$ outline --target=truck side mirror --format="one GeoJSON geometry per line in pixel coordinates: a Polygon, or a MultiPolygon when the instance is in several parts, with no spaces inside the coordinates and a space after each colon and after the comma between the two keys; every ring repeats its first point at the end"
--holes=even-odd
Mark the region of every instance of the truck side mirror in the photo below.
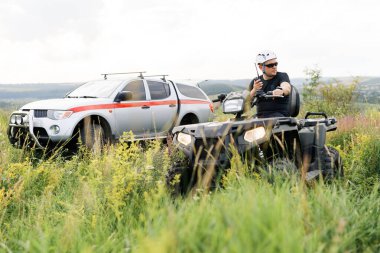
{"type": "Polygon", "coordinates": [[[118,93],[114,101],[116,102],[127,101],[132,99],[132,95],[133,95],[131,91],[122,91],[118,93]]]}

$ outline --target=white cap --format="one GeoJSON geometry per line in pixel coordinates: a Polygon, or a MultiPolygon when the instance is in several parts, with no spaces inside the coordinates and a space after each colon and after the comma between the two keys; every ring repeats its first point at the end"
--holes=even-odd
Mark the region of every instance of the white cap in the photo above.
{"type": "Polygon", "coordinates": [[[260,53],[256,56],[256,63],[258,64],[262,64],[267,61],[274,59],[278,58],[277,57],[275,53],[271,51],[264,51],[260,53]]]}

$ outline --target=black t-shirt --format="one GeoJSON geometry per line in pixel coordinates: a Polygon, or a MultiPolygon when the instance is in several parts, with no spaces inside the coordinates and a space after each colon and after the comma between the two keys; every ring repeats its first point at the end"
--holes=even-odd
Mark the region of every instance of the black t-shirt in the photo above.
{"type": "MultiPolygon", "coordinates": [[[[282,115],[286,117],[290,116],[288,108],[289,100],[289,96],[285,96],[284,98],[273,98],[275,99],[269,98],[270,99],[261,98],[258,100],[256,105],[257,109],[257,117],[277,117],[282,115]]],[[[263,91],[265,92],[272,91],[279,87],[281,83],[286,82],[290,83],[289,76],[284,72],[277,72],[276,76],[269,80],[265,80],[261,74],[260,78],[263,84],[263,91]]],[[[249,91],[253,89],[254,80],[252,80],[249,86],[249,91]]]]}

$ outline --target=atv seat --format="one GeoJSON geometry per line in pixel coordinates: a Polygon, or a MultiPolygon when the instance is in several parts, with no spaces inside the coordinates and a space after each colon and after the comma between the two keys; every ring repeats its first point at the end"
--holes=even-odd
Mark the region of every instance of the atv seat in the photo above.
{"type": "Polygon", "coordinates": [[[295,86],[291,85],[291,90],[289,96],[289,103],[288,107],[289,115],[292,117],[297,117],[299,113],[300,109],[300,98],[299,93],[295,86]]]}

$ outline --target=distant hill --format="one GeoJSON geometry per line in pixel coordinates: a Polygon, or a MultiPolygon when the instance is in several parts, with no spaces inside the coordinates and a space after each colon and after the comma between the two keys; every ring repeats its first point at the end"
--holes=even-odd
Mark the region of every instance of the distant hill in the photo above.
{"type": "Polygon", "coordinates": [[[26,103],[37,100],[49,99],[56,98],[61,98],[65,96],[65,94],[79,86],[82,83],[26,83],[24,84],[0,84],[0,108],[15,109],[26,103]]]}
{"type": "Polygon", "coordinates": [[[0,100],[7,99],[5,100],[20,99],[44,99],[62,97],[68,92],[74,89],[80,85],[79,83],[28,83],[24,84],[0,84],[0,100]]]}
{"type": "MultiPolygon", "coordinates": [[[[66,93],[78,87],[81,83],[26,83],[22,84],[0,84],[0,108],[9,108],[14,109],[27,102],[44,99],[59,98],[64,97],[66,93]]],[[[208,95],[211,97],[221,93],[227,93],[233,91],[239,91],[247,88],[251,80],[249,79],[236,79],[234,80],[207,80],[201,81],[196,84],[208,95]]],[[[364,102],[376,104],[380,104],[380,77],[360,77],[358,96],[360,102],[364,102]]],[[[350,77],[343,77],[339,78],[322,78],[322,81],[326,83],[338,81],[345,83],[349,83],[354,79],[350,77]]],[[[302,93],[303,84],[308,81],[304,78],[292,78],[291,83],[302,93]]]]}
{"type": "Polygon", "coordinates": [[[238,82],[241,80],[208,80],[197,83],[199,84],[196,85],[201,88],[207,95],[211,96],[223,93],[230,93],[228,92],[243,90],[246,86],[247,88],[247,81],[249,84],[249,80],[245,80],[246,82],[238,82]]]}
{"type": "MultiPolygon", "coordinates": [[[[208,80],[200,82],[197,85],[208,95],[212,97],[216,95],[221,93],[225,93],[247,89],[251,80],[249,79],[241,79],[237,80],[208,80]]],[[[358,87],[358,102],[365,102],[375,104],[380,104],[380,77],[360,77],[360,81],[358,87]]],[[[333,83],[340,82],[344,84],[348,84],[355,80],[351,77],[347,77],[333,78],[327,77],[329,78],[322,78],[321,81],[325,83],[333,83]]],[[[303,86],[308,80],[304,78],[292,78],[291,82],[298,90],[302,95],[303,86]]]]}
{"type": "MultiPolygon", "coordinates": [[[[213,95],[223,93],[228,93],[228,92],[240,90],[247,89],[251,81],[251,79],[239,79],[235,80],[208,80],[202,81],[197,84],[201,89],[205,91],[205,93],[209,95],[213,95]]],[[[291,83],[299,90],[302,90],[302,86],[306,81],[306,79],[302,78],[293,78],[295,79],[291,79],[291,83]]]]}

